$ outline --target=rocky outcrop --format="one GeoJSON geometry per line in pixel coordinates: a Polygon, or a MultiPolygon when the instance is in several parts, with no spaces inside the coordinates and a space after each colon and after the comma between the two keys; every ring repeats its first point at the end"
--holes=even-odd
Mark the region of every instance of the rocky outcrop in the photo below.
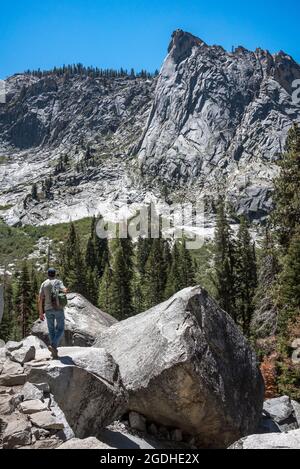
{"type": "Polygon", "coordinates": [[[264,387],[254,354],[231,318],[199,287],[184,289],[167,301],[141,314],[114,325],[101,334],[95,345],[104,348],[112,355],[119,366],[122,379],[129,394],[129,410],[138,412],[153,422],[180,429],[185,433],[196,436],[199,447],[226,447],[240,437],[253,433],[257,427],[262,409],[264,387]]]}
{"type": "Polygon", "coordinates": [[[229,449],[237,449],[254,450],[261,449],[265,450],[270,449],[281,449],[279,450],[288,449],[292,450],[296,449],[300,449],[300,429],[284,433],[274,433],[259,435],[252,435],[240,440],[231,446],[229,449]]]}
{"type": "Polygon", "coordinates": [[[96,437],[100,430],[124,414],[127,407],[126,395],[119,375],[118,368],[111,356],[101,349],[72,347],[72,348],[59,348],[59,359],[33,366],[28,365],[28,382],[35,384],[48,383],[50,390],[76,436],[80,438],[84,438],[92,435],[96,437]]]}
{"type": "Polygon", "coordinates": [[[293,122],[300,121],[300,104],[293,100],[293,81],[300,78],[300,66],[290,57],[283,53],[273,55],[261,49],[252,52],[240,47],[230,54],[218,46],[210,46],[188,33],[178,30],[173,33],[168,55],[164,62],[158,79],[151,113],[142,139],[138,146],[139,158],[145,175],[154,177],[172,186],[194,182],[207,196],[224,184],[228,198],[240,214],[247,213],[253,218],[259,218],[270,210],[270,198],[271,180],[276,171],[273,164],[284,147],[286,135],[293,122]]]}
{"type": "Polygon", "coordinates": [[[78,74],[68,80],[64,77],[53,74],[42,78],[19,74],[9,78],[6,82],[7,104],[0,107],[0,127],[1,143],[6,142],[19,149],[25,150],[40,146],[50,146],[57,147],[62,143],[66,146],[75,146],[83,142],[95,141],[97,134],[99,148],[102,152],[123,153],[127,147],[132,146],[132,139],[135,134],[139,135],[145,122],[145,114],[151,102],[154,80],[142,78],[122,77],[90,77],[78,74]],[[114,135],[113,141],[109,144],[109,135],[114,135]]]}
{"type": "Polygon", "coordinates": [[[98,213],[101,205],[103,211],[106,204],[110,212],[118,193],[127,196],[136,195],[135,185],[127,168],[130,153],[137,140],[141,136],[148,117],[152,101],[155,79],[124,77],[101,77],[95,78],[79,74],[68,78],[55,75],[41,78],[20,74],[9,78],[6,82],[7,98],[7,105],[0,105],[0,206],[13,205],[12,209],[8,209],[2,214],[9,224],[27,224],[56,223],[63,221],[73,220],[98,213]],[[28,197],[32,183],[36,182],[40,192],[43,179],[52,176],[51,196],[39,202],[28,197]],[[67,154],[69,161],[64,170],[56,174],[54,168],[67,154]]]}
{"type": "Polygon", "coordinates": [[[67,440],[74,437],[74,433],[68,424],[63,414],[56,404],[54,399],[47,389],[40,394],[40,390],[33,385],[27,383],[22,389],[20,386],[12,387],[5,387],[1,388],[0,399],[0,448],[9,449],[25,448],[28,449],[48,449],[57,447],[67,440]],[[9,406],[4,407],[5,403],[9,403],[9,406]],[[28,399],[34,396],[36,399],[28,399]]]}
{"type": "MultiPolygon", "coordinates": [[[[91,303],[82,296],[78,294],[68,294],[68,304],[65,310],[65,333],[61,343],[62,346],[80,346],[84,347],[93,345],[96,338],[103,330],[117,322],[116,319],[92,305],[91,303]]],[[[32,327],[32,334],[38,337],[44,342],[49,344],[48,330],[46,321],[42,321],[38,320],[32,327]]]]}

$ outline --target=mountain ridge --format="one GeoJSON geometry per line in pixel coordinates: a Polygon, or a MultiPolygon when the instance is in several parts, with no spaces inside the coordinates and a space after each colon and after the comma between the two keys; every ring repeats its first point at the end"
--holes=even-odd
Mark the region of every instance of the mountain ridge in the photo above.
{"type": "Polygon", "coordinates": [[[238,213],[247,215],[250,219],[259,221],[267,216],[272,205],[272,180],[277,174],[276,162],[283,151],[288,130],[294,122],[300,122],[300,103],[293,102],[293,82],[300,78],[300,66],[283,51],[273,55],[259,48],[252,52],[240,46],[230,53],[220,46],[211,46],[191,34],[177,29],[172,36],[167,55],[158,76],[150,77],[123,76],[119,77],[63,76],[48,75],[44,76],[16,75],[7,80],[7,103],[0,107],[0,207],[13,206],[0,212],[8,224],[41,224],[65,221],[99,213],[111,213],[129,199],[129,211],[136,209],[135,205],[153,200],[166,205],[161,189],[167,186],[170,199],[182,198],[187,201],[206,200],[209,206],[220,192],[224,195],[238,213]],[[45,199],[40,188],[44,179],[52,177],[51,198],[45,199]],[[62,172],[53,175],[53,169],[67,153],[70,166],[62,172]],[[41,197],[37,202],[28,198],[32,183],[38,183],[41,197]]]}

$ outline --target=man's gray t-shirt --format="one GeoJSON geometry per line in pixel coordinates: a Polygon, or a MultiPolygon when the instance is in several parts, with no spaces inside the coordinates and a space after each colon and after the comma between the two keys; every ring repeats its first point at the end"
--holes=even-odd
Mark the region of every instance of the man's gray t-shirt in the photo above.
{"type": "Polygon", "coordinates": [[[43,296],[45,300],[44,305],[44,310],[47,311],[52,310],[53,308],[51,297],[52,287],[53,283],[59,290],[63,290],[66,288],[65,287],[62,281],[58,279],[48,279],[42,283],[40,290],[40,295],[42,295],[43,296]]]}

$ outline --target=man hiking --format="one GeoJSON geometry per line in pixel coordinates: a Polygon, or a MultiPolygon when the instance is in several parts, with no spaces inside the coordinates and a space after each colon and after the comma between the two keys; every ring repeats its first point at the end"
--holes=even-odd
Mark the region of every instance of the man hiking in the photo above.
{"type": "Polygon", "coordinates": [[[64,334],[65,321],[64,314],[64,307],[67,303],[66,295],[67,291],[62,281],[56,278],[56,270],[51,267],[48,271],[48,279],[42,283],[39,294],[39,314],[40,320],[44,321],[46,316],[47,323],[49,334],[49,338],[50,344],[48,348],[54,359],[58,359],[58,352],[57,347],[64,334]]]}

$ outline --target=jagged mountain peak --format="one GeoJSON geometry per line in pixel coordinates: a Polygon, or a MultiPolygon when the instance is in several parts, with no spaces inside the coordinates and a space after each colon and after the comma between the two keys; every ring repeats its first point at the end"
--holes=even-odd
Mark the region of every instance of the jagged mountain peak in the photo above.
{"type": "Polygon", "coordinates": [[[180,29],[178,29],[173,32],[172,36],[171,41],[168,48],[168,53],[171,54],[176,62],[183,60],[186,55],[189,55],[193,47],[197,46],[197,47],[201,46],[206,45],[204,41],[188,32],[186,32],[180,29]]]}

